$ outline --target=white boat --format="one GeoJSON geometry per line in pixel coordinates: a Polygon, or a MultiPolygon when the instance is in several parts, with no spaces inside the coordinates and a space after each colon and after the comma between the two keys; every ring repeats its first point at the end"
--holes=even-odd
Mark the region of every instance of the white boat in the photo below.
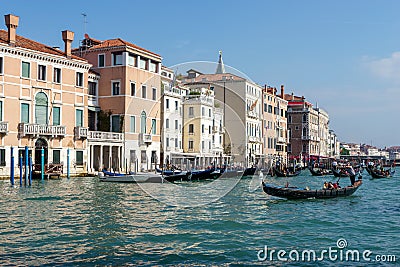
{"type": "Polygon", "coordinates": [[[163,176],[155,174],[143,173],[130,174],[124,175],[114,176],[104,175],[104,173],[103,172],[99,172],[99,180],[102,182],[110,182],[131,183],[161,183],[165,182],[163,176]]]}

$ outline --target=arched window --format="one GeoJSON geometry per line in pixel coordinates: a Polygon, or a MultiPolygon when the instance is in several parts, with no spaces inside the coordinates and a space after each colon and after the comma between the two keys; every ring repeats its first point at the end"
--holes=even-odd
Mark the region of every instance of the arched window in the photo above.
{"type": "Polygon", "coordinates": [[[303,127],[303,134],[302,132],[303,137],[307,137],[307,128],[305,127],[303,127]]]}
{"type": "Polygon", "coordinates": [[[303,114],[303,122],[307,122],[307,114],[303,114]]]}
{"type": "Polygon", "coordinates": [[[35,123],[40,124],[48,124],[48,99],[46,94],[42,92],[38,92],[35,98],[35,123]]]}
{"type": "Polygon", "coordinates": [[[142,111],[141,116],[141,133],[146,133],[146,122],[147,116],[145,111],[142,111]]]}

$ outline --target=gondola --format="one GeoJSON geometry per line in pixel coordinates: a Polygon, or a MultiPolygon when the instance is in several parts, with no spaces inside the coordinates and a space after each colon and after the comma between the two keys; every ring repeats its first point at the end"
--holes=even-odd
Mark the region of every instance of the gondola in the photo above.
{"type": "Polygon", "coordinates": [[[161,174],[164,175],[168,176],[181,173],[183,171],[179,170],[164,170],[156,168],[156,172],[161,174]]]}
{"type": "Polygon", "coordinates": [[[336,169],[332,168],[332,172],[335,177],[346,177],[350,176],[345,172],[342,172],[341,169],[336,169]]]}
{"type": "Polygon", "coordinates": [[[255,174],[256,170],[256,168],[254,167],[249,167],[251,168],[246,168],[243,173],[243,176],[250,176],[255,174]]]}
{"type": "Polygon", "coordinates": [[[309,170],[313,176],[319,176],[328,175],[332,173],[328,170],[324,169],[319,169],[317,170],[313,168],[309,167],[309,170]]]}
{"type": "Polygon", "coordinates": [[[164,177],[164,179],[170,182],[183,181],[198,181],[211,179],[215,179],[221,176],[221,172],[217,171],[213,168],[209,169],[203,170],[197,170],[179,173],[167,176],[164,177]]]}
{"type": "Polygon", "coordinates": [[[267,194],[273,196],[289,199],[299,199],[318,198],[316,199],[330,198],[343,197],[352,195],[362,184],[362,180],[357,180],[353,186],[348,186],[343,188],[335,189],[326,189],[312,190],[302,189],[295,187],[280,187],[266,184],[262,182],[263,191],[267,194]]]}
{"type": "Polygon", "coordinates": [[[297,176],[301,173],[301,169],[296,169],[294,172],[289,170],[286,172],[285,173],[274,167],[274,170],[273,170],[277,177],[292,177],[297,176]]]}
{"type": "Polygon", "coordinates": [[[389,169],[381,171],[379,171],[376,169],[369,169],[369,172],[372,177],[372,178],[376,179],[380,178],[384,178],[391,177],[394,173],[394,171],[392,171],[389,169]]]}

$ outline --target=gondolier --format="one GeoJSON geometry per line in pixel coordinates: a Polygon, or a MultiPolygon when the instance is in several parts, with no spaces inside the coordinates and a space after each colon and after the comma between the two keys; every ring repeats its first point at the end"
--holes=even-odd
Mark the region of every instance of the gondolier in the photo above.
{"type": "Polygon", "coordinates": [[[349,164],[346,168],[347,171],[349,175],[351,183],[351,185],[354,185],[355,181],[355,178],[356,174],[352,166],[350,165],[349,164]]]}

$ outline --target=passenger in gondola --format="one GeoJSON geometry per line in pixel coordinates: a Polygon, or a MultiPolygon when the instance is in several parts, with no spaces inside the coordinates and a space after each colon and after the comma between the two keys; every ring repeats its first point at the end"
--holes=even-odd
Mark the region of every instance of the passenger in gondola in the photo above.
{"type": "Polygon", "coordinates": [[[334,189],[334,187],[332,183],[333,182],[329,182],[328,185],[328,189],[334,189]]]}
{"type": "Polygon", "coordinates": [[[327,181],[325,181],[323,187],[323,189],[328,189],[328,185],[329,186],[327,181]]]}

